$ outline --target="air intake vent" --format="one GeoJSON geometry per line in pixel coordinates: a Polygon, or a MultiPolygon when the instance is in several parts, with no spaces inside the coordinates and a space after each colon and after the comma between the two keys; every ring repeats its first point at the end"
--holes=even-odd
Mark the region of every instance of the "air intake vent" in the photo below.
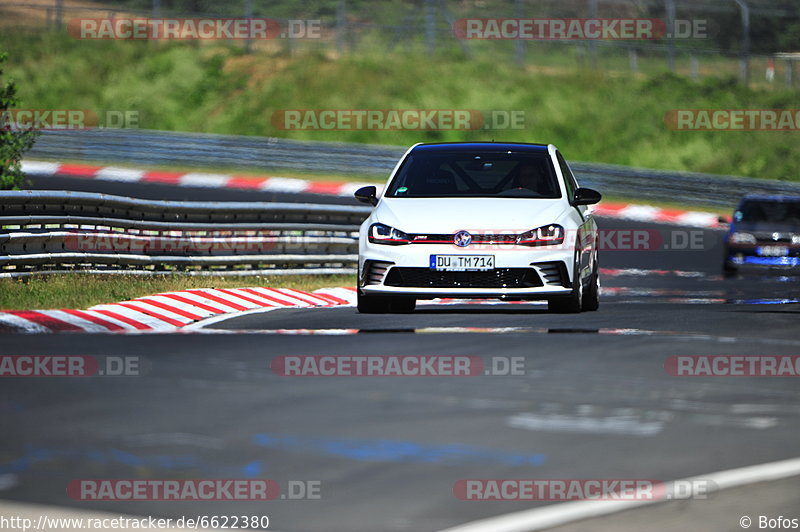
{"type": "Polygon", "coordinates": [[[362,286],[381,284],[388,268],[394,264],[394,262],[369,260],[365,262],[362,274],[362,286]]]}
{"type": "Polygon", "coordinates": [[[390,272],[385,281],[385,286],[432,288],[526,288],[543,286],[534,268],[502,268],[486,271],[465,271],[457,272],[435,271],[428,268],[400,267],[394,267],[390,272]]]}
{"type": "Polygon", "coordinates": [[[565,264],[559,260],[554,262],[536,263],[532,265],[537,268],[541,277],[545,284],[553,286],[571,287],[565,264]]]}

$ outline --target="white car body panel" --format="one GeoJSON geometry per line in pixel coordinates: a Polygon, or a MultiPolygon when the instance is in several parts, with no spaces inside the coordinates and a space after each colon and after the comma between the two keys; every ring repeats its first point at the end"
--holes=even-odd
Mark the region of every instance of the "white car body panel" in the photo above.
{"type": "MultiPolygon", "coordinates": [[[[572,206],[567,199],[567,188],[556,158],[556,148],[550,144],[547,149],[554,167],[562,197],[558,199],[506,197],[381,197],[372,213],[361,226],[359,242],[359,291],[361,295],[404,295],[419,298],[452,297],[543,299],[571,294],[576,253],[580,264],[579,271],[582,279],[591,274],[595,259],[594,238],[596,224],[585,206],[572,206]],[[431,255],[495,255],[495,268],[533,268],[542,280],[543,273],[536,263],[564,262],[568,280],[560,284],[544,282],[543,286],[510,288],[391,286],[384,285],[388,270],[379,284],[367,284],[364,277],[366,260],[392,263],[392,267],[429,268],[431,255]],[[453,235],[460,231],[468,231],[471,235],[509,233],[518,234],[552,224],[562,225],[566,234],[564,244],[532,247],[520,245],[474,243],[464,248],[452,243],[418,243],[390,245],[369,242],[368,229],[375,223],[381,223],[409,234],[430,234],[453,235]]],[[[405,159],[418,145],[410,148],[395,167],[386,185],[386,191],[405,159]]]]}

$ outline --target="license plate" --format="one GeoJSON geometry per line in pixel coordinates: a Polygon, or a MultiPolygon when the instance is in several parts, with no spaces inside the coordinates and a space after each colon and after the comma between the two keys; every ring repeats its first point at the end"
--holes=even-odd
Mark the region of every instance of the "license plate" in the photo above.
{"type": "Polygon", "coordinates": [[[757,248],[757,254],[761,256],[770,257],[780,257],[788,255],[788,247],[784,246],[765,246],[757,248]]]}
{"type": "Polygon", "coordinates": [[[495,257],[492,255],[430,255],[430,269],[440,271],[480,271],[491,270],[495,268],[495,257]]]}

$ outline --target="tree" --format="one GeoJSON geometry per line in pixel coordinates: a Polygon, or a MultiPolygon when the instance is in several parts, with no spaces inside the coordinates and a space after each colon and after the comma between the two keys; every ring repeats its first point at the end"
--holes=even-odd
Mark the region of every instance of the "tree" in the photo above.
{"type": "Polygon", "coordinates": [[[39,133],[32,128],[22,130],[14,126],[14,121],[9,110],[19,104],[16,94],[16,86],[12,79],[6,83],[2,82],[3,66],[7,59],[7,53],[0,53],[0,190],[18,190],[23,183],[25,177],[21,169],[21,162],[22,154],[32,147],[39,133]]]}

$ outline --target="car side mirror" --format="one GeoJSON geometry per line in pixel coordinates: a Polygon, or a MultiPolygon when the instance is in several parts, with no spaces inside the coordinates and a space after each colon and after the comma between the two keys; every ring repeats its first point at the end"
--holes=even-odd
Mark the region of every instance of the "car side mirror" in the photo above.
{"type": "Polygon", "coordinates": [[[377,205],[378,201],[377,196],[377,191],[376,186],[365,186],[355,191],[354,196],[358,201],[363,203],[367,203],[373,206],[377,205]]]}
{"type": "Polygon", "coordinates": [[[718,216],[717,221],[718,225],[728,225],[732,222],[731,221],[728,217],[724,216],[718,216]]]}
{"type": "Polygon", "coordinates": [[[586,188],[577,188],[574,193],[574,197],[570,203],[574,206],[583,205],[590,205],[598,203],[602,199],[602,195],[598,192],[592,189],[586,188]]]}

